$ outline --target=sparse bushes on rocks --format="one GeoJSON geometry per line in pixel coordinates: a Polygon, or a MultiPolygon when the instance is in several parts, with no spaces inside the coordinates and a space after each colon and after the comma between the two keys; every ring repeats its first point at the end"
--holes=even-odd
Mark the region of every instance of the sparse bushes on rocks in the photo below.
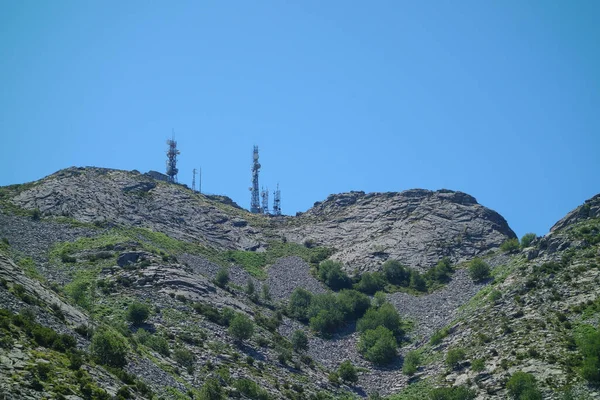
{"type": "Polygon", "coordinates": [[[489,265],[479,258],[474,258],[469,264],[469,275],[474,281],[479,282],[489,278],[490,276],[490,270],[489,265]]]}
{"type": "Polygon", "coordinates": [[[228,332],[236,339],[242,341],[251,338],[254,332],[254,324],[245,314],[237,313],[230,322],[228,332]]]}
{"type": "Polygon", "coordinates": [[[150,308],[147,304],[138,302],[131,303],[128,307],[126,315],[126,319],[135,326],[143,324],[146,321],[150,314],[150,308]]]}
{"type": "Polygon", "coordinates": [[[437,263],[436,266],[428,270],[424,275],[425,280],[429,283],[429,287],[440,283],[447,283],[450,279],[450,275],[454,272],[449,257],[445,257],[437,263]]]}
{"type": "Polygon", "coordinates": [[[460,348],[455,348],[457,349],[450,349],[447,353],[445,361],[446,365],[451,369],[457,369],[462,361],[464,360],[466,354],[464,350],[460,348]]]}
{"type": "Polygon", "coordinates": [[[355,289],[361,292],[371,295],[375,294],[376,292],[384,289],[387,282],[384,275],[379,272],[365,272],[361,277],[359,282],[355,285],[355,289]]]}
{"type": "Polygon", "coordinates": [[[346,360],[341,363],[337,371],[339,376],[343,381],[351,383],[356,383],[358,380],[358,376],[357,371],[353,364],[352,364],[350,360],[346,360]]]}
{"type": "Polygon", "coordinates": [[[403,286],[405,287],[409,285],[410,275],[410,271],[399,262],[395,260],[388,260],[382,265],[384,274],[388,282],[389,282],[395,285],[403,286]]]}
{"type": "Polygon", "coordinates": [[[375,329],[380,326],[384,327],[391,331],[395,338],[401,338],[404,333],[402,327],[400,316],[394,306],[390,303],[386,303],[377,309],[371,308],[365,314],[357,323],[357,331],[362,332],[375,329]]]}
{"type": "Polygon", "coordinates": [[[476,397],[476,393],[472,390],[466,387],[462,386],[448,388],[446,387],[436,388],[431,391],[428,397],[428,400],[471,400],[476,397]]]}
{"type": "Polygon", "coordinates": [[[297,319],[301,321],[308,321],[308,310],[311,304],[312,294],[306,290],[301,288],[296,288],[291,295],[288,308],[288,312],[290,316],[297,319]]]}
{"type": "Polygon", "coordinates": [[[516,400],[542,400],[542,396],[537,387],[536,379],[533,375],[519,371],[514,373],[508,381],[506,387],[511,397],[516,400]]]}
{"type": "Polygon", "coordinates": [[[294,350],[298,352],[302,351],[306,351],[308,348],[308,339],[305,333],[301,330],[296,330],[293,335],[292,338],[292,343],[294,350]]]}
{"type": "Polygon", "coordinates": [[[325,260],[320,263],[318,269],[318,275],[320,280],[333,290],[338,290],[351,287],[351,280],[349,276],[341,269],[341,263],[330,260],[325,260]]]}
{"type": "Polygon", "coordinates": [[[194,354],[190,351],[183,347],[179,347],[174,350],[173,355],[173,359],[179,364],[185,368],[191,374],[193,371],[194,366],[195,358],[194,354]]]}
{"type": "Polygon", "coordinates": [[[220,269],[219,270],[216,275],[214,281],[216,285],[222,288],[225,288],[229,282],[230,278],[228,268],[224,267],[220,269]]]}
{"type": "Polygon", "coordinates": [[[448,336],[449,332],[449,331],[446,327],[435,332],[432,336],[430,340],[430,344],[435,346],[436,345],[440,344],[443,339],[444,338],[448,336]]]}
{"type": "Polygon", "coordinates": [[[474,359],[471,365],[471,369],[476,372],[478,372],[483,371],[485,367],[484,360],[482,359],[474,359]]]}
{"type": "Polygon", "coordinates": [[[410,351],[405,356],[402,368],[403,373],[410,376],[417,372],[418,368],[420,364],[420,358],[419,354],[415,351],[410,351]]]}
{"type": "Polygon", "coordinates": [[[585,334],[578,344],[579,349],[583,357],[583,361],[581,371],[581,376],[589,382],[593,384],[600,384],[600,329],[595,329],[597,330],[585,334]]]}
{"type": "Polygon", "coordinates": [[[120,334],[113,330],[103,329],[97,331],[92,338],[90,349],[91,353],[99,364],[120,368],[124,367],[127,362],[127,358],[128,348],[125,339],[120,334]]]}
{"type": "Polygon", "coordinates": [[[533,240],[535,240],[537,236],[536,235],[535,233],[526,233],[526,234],[522,236],[520,244],[521,246],[521,248],[526,248],[530,246],[533,240]]]}
{"type": "Polygon", "coordinates": [[[375,329],[366,330],[360,337],[358,345],[360,353],[368,360],[378,365],[384,365],[393,361],[397,354],[397,343],[392,331],[391,331],[383,326],[379,326],[375,329]]]}
{"type": "Polygon", "coordinates": [[[507,239],[507,240],[501,244],[500,249],[504,252],[509,252],[509,253],[513,252],[518,251],[520,247],[519,240],[516,238],[507,239]]]}

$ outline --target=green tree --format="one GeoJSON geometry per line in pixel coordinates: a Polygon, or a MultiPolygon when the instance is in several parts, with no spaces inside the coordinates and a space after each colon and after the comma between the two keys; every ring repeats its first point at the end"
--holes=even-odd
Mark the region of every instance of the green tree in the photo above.
{"type": "Polygon", "coordinates": [[[253,336],[254,330],[254,324],[248,317],[241,313],[237,313],[230,322],[228,332],[236,339],[242,341],[248,339],[253,336]]]}
{"type": "Polygon", "coordinates": [[[371,307],[357,323],[357,330],[360,332],[376,329],[377,327],[382,326],[386,328],[392,332],[396,338],[400,338],[404,334],[400,317],[397,311],[393,305],[388,302],[377,309],[371,307]]]}
{"type": "Polygon", "coordinates": [[[420,357],[418,352],[414,351],[410,351],[405,356],[402,368],[403,373],[410,376],[417,372],[420,363],[420,357]]]}
{"type": "Polygon", "coordinates": [[[312,294],[306,290],[302,288],[296,288],[291,295],[288,307],[288,312],[290,316],[299,320],[304,321],[308,321],[308,310],[311,304],[312,294]]]}
{"type": "Polygon", "coordinates": [[[469,263],[469,267],[468,271],[471,278],[472,279],[477,282],[482,281],[490,277],[490,270],[489,265],[479,258],[475,258],[469,263]]]}
{"type": "Polygon", "coordinates": [[[138,302],[131,303],[128,307],[126,314],[126,319],[134,325],[140,325],[146,321],[150,314],[150,308],[147,304],[138,302]]]}
{"type": "Polygon", "coordinates": [[[378,272],[373,272],[371,273],[367,272],[362,275],[360,280],[355,286],[356,290],[368,294],[373,295],[378,291],[384,289],[386,282],[384,275],[378,272]]]}
{"type": "Polygon", "coordinates": [[[214,378],[210,378],[205,381],[200,391],[200,400],[221,400],[225,399],[225,395],[222,386],[218,380],[214,378]]]}
{"type": "Polygon", "coordinates": [[[378,308],[387,303],[387,298],[385,293],[381,291],[377,291],[379,292],[376,292],[373,298],[373,307],[378,308]]]}
{"type": "Polygon", "coordinates": [[[527,233],[521,237],[521,248],[526,248],[530,246],[533,240],[535,240],[537,236],[536,235],[535,233],[527,233]]]}
{"type": "Polygon", "coordinates": [[[358,376],[357,371],[353,364],[352,364],[350,360],[346,360],[341,363],[338,369],[338,374],[341,379],[346,382],[352,383],[356,383],[358,380],[358,376]]]}
{"type": "Polygon", "coordinates": [[[520,245],[519,244],[519,240],[516,238],[507,239],[507,240],[501,244],[500,249],[504,252],[514,252],[518,250],[519,250],[520,245]]]}
{"type": "Polygon", "coordinates": [[[305,333],[301,330],[297,330],[293,333],[292,340],[292,345],[295,351],[299,352],[302,351],[306,351],[308,348],[308,339],[305,333]]]}
{"type": "Polygon", "coordinates": [[[354,290],[341,290],[337,296],[336,302],[343,314],[346,321],[354,320],[354,319],[362,317],[370,306],[371,302],[370,298],[364,294],[354,290]]]}
{"type": "Polygon", "coordinates": [[[183,347],[179,347],[174,350],[173,354],[173,358],[177,363],[186,368],[187,372],[191,374],[194,368],[195,356],[192,352],[183,347]]]}
{"type": "Polygon", "coordinates": [[[427,288],[426,283],[423,277],[416,271],[411,270],[410,273],[410,282],[409,287],[414,290],[418,291],[423,292],[427,291],[427,288]]]}
{"type": "Polygon", "coordinates": [[[264,283],[261,286],[262,293],[262,297],[265,302],[269,302],[271,299],[270,287],[268,284],[264,283]]]}
{"type": "Polygon", "coordinates": [[[583,357],[583,364],[581,370],[581,376],[589,382],[593,384],[600,384],[600,328],[596,330],[585,334],[578,344],[579,349],[583,357]]]}
{"type": "Polygon", "coordinates": [[[228,269],[226,267],[222,267],[217,273],[215,279],[215,284],[222,288],[225,288],[229,282],[230,278],[228,269]]]}
{"type": "Polygon", "coordinates": [[[448,367],[452,369],[457,369],[462,361],[464,360],[465,356],[466,355],[464,350],[460,348],[455,348],[457,349],[450,349],[447,353],[445,362],[448,367]]]}
{"type": "Polygon", "coordinates": [[[383,271],[387,281],[393,284],[408,287],[410,279],[410,272],[399,262],[395,260],[389,260],[383,263],[383,271]]]}
{"type": "Polygon", "coordinates": [[[361,334],[358,345],[360,353],[368,360],[378,365],[384,365],[393,361],[397,354],[397,344],[392,331],[391,331],[383,326],[378,326],[377,328],[368,330],[361,334]]]}
{"type": "Polygon", "coordinates": [[[537,383],[535,378],[532,374],[520,372],[515,372],[507,382],[506,387],[511,397],[516,400],[541,400],[542,396],[537,387],[537,383]]]}
{"type": "Polygon", "coordinates": [[[351,281],[349,277],[342,269],[341,263],[330,260],[325,260],[319,264],[318,270],[318,274],[321,281],[322,281],[333,290],[338,290],[351,287],[351,281]]]}
{"type": "Polygon", "coordinates": [[[127,362],[128,347],[124,338],[116,331],[105,329],[100,329],[93,335],[90,347],[90,352],[97,362],[104,365],[120,368],[125,366],[127,362]]]}
{"type": "Polygon", "coordinates": [[[248,296],[253,296],[255,292],[255,285],[252,279],[250,278],[248,278],[245,291],[248,296]]]}

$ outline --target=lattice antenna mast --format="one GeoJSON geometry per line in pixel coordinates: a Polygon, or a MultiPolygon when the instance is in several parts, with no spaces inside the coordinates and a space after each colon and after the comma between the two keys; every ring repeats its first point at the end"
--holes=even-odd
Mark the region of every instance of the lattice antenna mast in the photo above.
{"type": "Polygon", "coordinates": [[[279,188],[279,184],[277,184],[277,188],[274,192],[273,210],[273,215],[277,216],[281,215],[281,193],[279,188]]]}
{"type": "Polygon", "coordinates": [[[177,143],[174,139],[174,134],[172,139],[166,141],[169,147],[167,154],[168,159],[166,163],[166,174],[168,177],[168,181],[173,183],[177,182],[177,178],[178,170],[176,165],[177,163],[177,155],[181,154],[177,147],[177,143]]]}
{"type": "Polygon", "coordinates": [[[195,192],[196,190],[196,177],[197,171],[194,167],[193,172],[192,187],[192,191],[195,192]]]}
{"type": "Polygon", "coordinates": [[[265,214],[269,214],[268,203],[269,193],[268,188],[268,186],[266,190],[263,189],[261,192],[262,202],[262,213],[265,214]]]}
{"type": "Polygon", "coordinates": [[[202,193],[202,170],[200,167],[199,174],[199,187],[198,192],[201,193],[202,193]]]}
{"type": "Polygon", "coordinates": [[[259,178],[259,171],[261,167],[260,163],[258,161],[259,159],[258,146],[254,146],[253,153],[252,179],[252,187],[250,188],[251,194],[251,204],[250,211],[253,213],[261,213],[261,208],[259,198],[259,188],[258,184],[259,178]]]}

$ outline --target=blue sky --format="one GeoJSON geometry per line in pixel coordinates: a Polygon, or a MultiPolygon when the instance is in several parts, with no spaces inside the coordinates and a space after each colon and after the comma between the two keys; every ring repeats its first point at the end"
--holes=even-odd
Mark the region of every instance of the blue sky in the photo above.
{"type": "Polygon", "coordinates": [[[530,231],[544,235],[555,221],[600,190],[600,2],[594,1],[339,1],[189,1],[167,2],[127,1],[0,1],[0,185],[32,181],[69,166],[98,166],[131,170],[164,170],[166,143],[173,128],[181,150],[179,181],[191,185],[191,169],[202,167],[204,191],[228,195],[241,205],[249,208],[252,145],[261,147],[261,184],[273,189],[278,182],[282,188],[282,209],[286,215],[305,210],[329,194],[353,190],[398,191],[414,188],[461,190],[475,196],[480,203],[501,213],[519,236],[530,231]]]}

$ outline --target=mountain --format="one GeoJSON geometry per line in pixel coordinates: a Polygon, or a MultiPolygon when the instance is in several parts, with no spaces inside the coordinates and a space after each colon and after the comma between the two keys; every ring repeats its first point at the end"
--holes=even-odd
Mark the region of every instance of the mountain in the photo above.
{"type": "Polygon", "coordinates": [[[503,216],[481,205],[469,194],[447,190],[431,191],[417,189],[396,193],[353,192],[333,195],[297,216],[252,215],[224,196],[203,196],[181,185],[166,183],[153,174],[88,167],[65,169],[34,183],[0,187],[0,391],[13,399],[63,398],[208,399],[227,397],[312,399],[390,396],[395,399],[459,398],[504,399],[511,395],[512,382],[523,375],[530,398],[600,398],[586,369],[594,368],[587,341],[599,326],[600,310],[599,291],[600,195],[592,198],[557,222],[548,235],[519,243],[503,216]],[[489,268],[489,275],[472,275],[477,265],[489,268]],[[398,345],[398,357],[386,351],[398,345]]]}

